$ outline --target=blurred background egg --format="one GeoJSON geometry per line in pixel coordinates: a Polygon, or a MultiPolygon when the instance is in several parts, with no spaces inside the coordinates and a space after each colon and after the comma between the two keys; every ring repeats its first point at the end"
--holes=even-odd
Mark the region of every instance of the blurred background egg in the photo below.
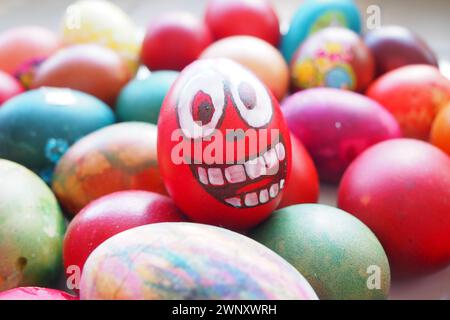
{"type": "Polygon", "coordinates": [[[397,138],[401,135],[399,126],[394,117],[376,102],[362,95],[353,92],[329,88],[315,88],[296,93],[285,100],[282,104],[282,110],[290,130],[304,145],[314,160],[320,176],[323,181],[334,183],[338,182],[345,170],[352,161],[367,148],[383,140],[397,138]]]}
{"type": "Polygon", "coordinates": [[[305,0],[300,6],[295,13],[290,23],[289,29],[282,39],[281,46],[281,50],[287,62],[290,62],[295,52],[307,37],[325,28],[332,26],[339,26],[347,28],[359,33],[361,29],[361,21],[359,10],[352,0],[328,0],[324,1],[310,0],[305,0]]]}
{"type": "Polygon", "coordinates": [[[393,114],[398,121],[405,137],[428,140],[432,124],[438,112],[450,102],[450,81],[442,75],[436,67],[428,65],[410,65],[396,69],[385,74],[374,82],[369,88],[367,92],[367,96],[377,101],[393,114]]]}
{"type": "Polygon", "coordinates": [[[78,90],[92,95],[100,99],[109,105],[114,107],[117,97],[121,90],[131,78],[131,74],[123,60],[111,49],[101,46],[93,44],[84,44],[72,46],[62,49],[48,59],[40,66],[35,75],[32,87],[36,88],[45,86],[56,87],[63,87],[78,90]]]}
{"type": "Polygon", "coordinates": [[[73,3],[66,8],[62,21],[62,38],[64,45],[70,45],[90,43],[94,43],[108,47],[116,52],[125,62],[128,67],[130,72],[133,73],[137,70],[139,63],[139,55],[141,44],[141,39],[137,28],[128,15],[120,8],[114,4],[108,1],[96,0],[82,0],[73,3]]]}
{"type": "Polygon", "coordinates": [[[188,223],[158,223],[135,228],[120,233],[107,240],[94,250],[86,262],[80,285],[80,299],[148,299],[152,300],[171,299],[223,299],[227,300],[254,299],[286,299],[315,300],[317,297],[310,285],[291,265],[267,248],[244,236],[225,229],[204,225],[188,223]]]}
{"type": "Polygon", "coordinates": [[[450,156],[450,101],[448,106],[443,109],[438,115],[435,120],[432,127],[431,136],[431,143],[441,149],[445,152],[450,156]]]}
{"type": "Polygon", "coordinates": [[[71,222],[68,227],[64,240],[64,248],[63,252],[65,269],[68,276],[74,266],[82,270],[85,262],[92,251],[103,242],[114,235],[128,229],[139,226],[153,223],[166,222],[176,222],[185,221],[185,219],[169,197],[156,193],[141,191],[123,191],[107,195],[92,202],[83,209],[71,222]]]}
{"type": "Polygon", "coordinates": [[[88,135],[74,144],[60,160],[55,170],[52,187],[62,205],[70,214],[75,215],[85,206],[92,201],[103,196],[114,192],[134,189],[150,191],[165,194],[165,188],[160,176],[157,160],[157,130],[155,125],[135,122],[127,122],[109,126],[88,135]]]}
{"type": "Polygon", "coordinates": [[[281,202],[278,208],[282,208],[301,203],[317,203],[319,196],[319,181],[318,174],[313,161],[307,150],[299,140],[292,133],[290,136],[291,142],[292,164],[290,177],[287,180],[281,202]]]}
{"type": "Polygon", "coordinates": [[[0,300],[78,300],[77,297],[71,295],[63,291],[54,289],[37,287],[20,287],[12,289],[0,293],[0,300]]]}
{"type": "Polygon", "coordinates": [[[287,65],[282,56],[277,49],[265,41],[255,37],[249,36],[231,36],[216,42],[211,45],[202,52],[200,58],[228,58],[246,67],[256,75],[272,92],[279,101],[285,96],[289,88],[289,70],[287,65]]]}
{"type": "Polygon", "coordinates": [[[371,53],[357,33],[341,27],[331,27],[320,31],[309,37],[299,48],[294,55],[290,67],[292,84],[295,90],[317,87],[328,87],[351,90],[360,92],[366,89],[373,79],[375,68],[373,57],[371,53]]]}
{"type": "Polygon", "coordinates": [[[194,16],[187,12],[175,12],[162,15],[152,20],[147,29],[143,43],[141,55],[141,62],[152,71],[157,70],[173,70],[180,71],[189,64],[198,58],[201,53],[212,41],[211,33],[205,23],[194,16]]]}
{"type": "Polygon", "coordinates": [[[23,92],[25,90],[22,86],[14,77],[7,73],[3,71],[0,71],[0,107],[5,102],[11,98],[23,92]]]}
{"type": "Polygon", "coordinates": [[[104,126],[114,123],[114,115],[108,106],[96,98],[81,92],[73,90],[47,87],[26,92],[11,99],[0,108],[0,157],[20,163],[40,175],[46,182],[50,181],[55,165],[70,145],[83,136],[104,126]]]}
{"type": "Polygon", "coordinates": [[[390,270],[386,253],[374,234],[361,222],[351,215],[341,210],[328,206],[311,204],[293,206],[277,211],[265,222],[252,231],[250,236],[274,251],[293,265],[308,280],[320,299],[342,300],[387,299],[390,287],[390,270]],[[372,288],[378,283],[371,281],[370,276],[374,274],[376,270],[379,281],[377,289],[372,288]]]}
{"type": "Polygon", "coordinates": [[[60,48],[61,44],[60,40],[55,33],[45,28],[36,26],[22,26],[9,29],[0,33],[0,70],[4,71],[16,77],[21,82],[23,86],[28,87],[31,83],[37,67],[46,59],[53,54],[60,48]]]}
{"type": "Polygon", "coordinates": [[[450,263],[450,159],[444,152],[429,144],[418,140],[408,139],[397,139],[379,143],[366,151],[353,162],[346,172],[339,187],[338,204],[340,208],[356,216],[374,232],[386,250],[394,275],[398,278],[426,273],[444,267],[450,263]]]}
{"type": "Polygon", "coordinates": [[[0,292],[6,290],[20,286],[48,285],[55,284],[62,267],[62,244],[65,228],[64,219],[54,195],[44,182],[33,173],[19,164],[0,158],[0,285],[0,292]]]}
{"type": "Polygon", "coordinates": [[[233,0],[209,0],[207,6],[205,16],[206,23],[210,29],[214,38],[219,39],[239,35],[247,35],[257,37],[268,42],[274,46],[278,46],[280,39],[280,29],[279,20],[274,8],[269,0],[253,0],[249,1],[233,0]]]}
{"type": "Polygon", "coordinates": [[[402,26],[384,26],[370,31],[366,34],[364,39],[365,43],[371,51],[374,57],[376,65],[376,75],[379,76],[385,73],[403,66],[414,64],[426,64],[438,66],[438,62],[434,53],[425,41],[412,31],[402,26]]]}
{"type": "Polygon", "coordinates": [[[165,97],[169,91],[170,88],[177,78],[180,72],[175,71],[155,71],[143,79],[137,78],[129,82],[122,90],[118,98],[115,110],[118,120],[119,121],[137,121],[157,124],[160,110],[165,97]]]}

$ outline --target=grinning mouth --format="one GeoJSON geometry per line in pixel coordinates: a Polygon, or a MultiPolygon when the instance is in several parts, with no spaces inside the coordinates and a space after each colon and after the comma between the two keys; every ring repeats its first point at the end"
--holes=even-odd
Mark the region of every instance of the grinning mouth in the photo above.
{"type": "Polygon", "coordinates": [[[225,164],[221,165],[190,164],[193,174],[206,191],[216,199],[225,204],[237,208],[249,208],[268,203],[278,196],[279,192],[285,187],[285,182],[287,171],[287,159],[285,143],[281,140],[274,146],[269,148],[244,163],[229,165],[225,164]]]}

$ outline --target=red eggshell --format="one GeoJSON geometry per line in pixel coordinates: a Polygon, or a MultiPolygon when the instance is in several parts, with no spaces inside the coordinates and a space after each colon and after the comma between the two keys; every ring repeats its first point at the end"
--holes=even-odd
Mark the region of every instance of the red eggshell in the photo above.
{"type": "Polygon", "coordinates": [[[0,300],[78,300],[78,298],[67,293],[63,291],[53,289],[36,287],[20,287],[12,289],[0,293],[0,300]]]}
{"type": "Polygon", "coordinates": [[[0,106],[5,102],[11,98],[23,92],[24,90],[20,83],[13,77],[7,73],[0,71],[0,106]]]}
{"type": "Polygon", "coordinates": [[[88,93],[102,100],[111,106],[115,105],[116,99],[121,90],[131,78],[131,74],[124,61],[115,52],[108,48],[102,46],[91,44],[83,44],[68,47],[63,49],[49,58],[40,66],[35,75],[32,87],[35,88],[44,86],[55,87],[65,87],[88,93]]]}
{"type": "Polygon", "coordinates": [[[318,174],[313,161],[307,150],[299,140],[291,133],[292,157],[292,165],[290,179],[287,181],[282,200],[278,208],[279,209],[297,204],[308,203],[316,203],[319,198],[319,181],[318,174]]]}
{"type": "Polygon", "coordinates": [[[432,124],[438,112],[446,106],[450,101],[450,81],[441,74],[437,68],[427,65],[412,65],[399,68],[387,73],[381,77],[370,86],[367,92],[367,96],[377,101],[393,114],[399,122],[405,137],[428,140],[432,124]]]}
{"type": "Polygon", "coordinates": [[[339,189],[338,204],[340,208],[353,214],[368,226],[376,235],[386,251],[395,276],[405,276],[433,271],[450,263],[450,158],[442,151],[427,143],[410,139],[397,139],[381,143],[369,149],[353,162],[344,175],[339,189]]]}
{"type": "MultiPolygon", "coordinates": [[[[158,161],[163,179],[169,193],[178,207],[195,222],[219,225],[235,229],[246,229],[254,226],[269,216],[280,204],[284,183],[290,174],[291,158],[291,148],[289,132],[282,115],[277,101],[257,77],[240,65],[228,59],[203,59],[195,62],[184,70],[172,87],[163,104],[158,123],[158,161]],[[284,156],[280,157],[272,152],[275,157],[272,162],[277,170],[257,171],[252,180],[248,175],[248,170],[239,170],[237,182],[231,182],[226,176],[225,170],[230,170],[232,165],[240,165],[263,154],[277,145],[284,149],[284,156]],[[180,123],[193,123],[193,111],[202,109],[206,105],[215,119],[216,123],[208,122],[220,137],[210,139],[202,136],[188,135],[189,128],[180,123]],[[227,130],[240,130],[246,133],[252,132],[257,138],[226,139],[227,130]],[[207,156],[208,149],[213,147],[216,140],[223,144],[216,149],[216,156],[210,160],[207,156]],[[255,108],[246,111],[243,100],[247,102],[256,104],[255,108]],[[183,162],[177,163],[173,158],[173,154],[182,156],[183,162]],[[240,149],[237,141],[247,141],[244,148],[240,149]],[[235,150],[233,156],[226,157],[229,150],[235,150]],[[238,89],[242,83],[245,90],[238,94],[238,89]],[[269,188],[273,188],[272,195],[269,199],[269,188]],[[237,202],[233,204],[226,201],[230,199],[237,202]],[[196,97],[203,97],[205,104],[196,97]],[[249,147],[256,144],[255,150],[249,147]],[[200,155],[194,151],[200,149],[200,155]],[[276,144],[277,140],[283,145],[276,144]],[[211,169],[216,170],[213,175],[211,169]]],[[[260,170],[265,162],[255,161],[260,170]]]]}
{"type": "Polygon", "coordinates": [[[24,26],[10,29],[0,34],[0,70],[2,70],[13,75],[25,64],[29,63],[34,60],[39,60],[47,58],[60,48],[60,41],[54,33],[44,28],[33,26],[24,26]]]}
{"type": "Polygon", "coordinates": [[[134,227],[149,224],[163,222],[176,222],[185,221],[185,219],[169,197],[155,193],[143,191],[124,191],[114,193],[95,200],[85,207],[70,223],[65,236],[63,248],[64,263],[66,272],[70,266],[78,266],[82,271],[85,261],[93,250],[104,241],[116,234],[134,227]]]}
{"type": "Polygon", "coordinates": [[[278,16],[270,2],[266,0],[243,1],[239,0],[210,0],[206,9],[205,20],[211,31],[215,39],[219,39],[231,36],[240,35],[248,35],[260,38],[268,42],[277,47],[280,40],[280,29],[278,16]]]}
{"type": "Polygon", "coordinates": [[[188,13],[180,12],[178,13],[172,13],[161,16],[150,23],[147,30],[143,43],[141,54],[142,63],[147,66],[150,70],[181,70],[189,64],[198,58],[201,53],[212,41],[212,37],[208,28],[204,23],[188,13]]]}

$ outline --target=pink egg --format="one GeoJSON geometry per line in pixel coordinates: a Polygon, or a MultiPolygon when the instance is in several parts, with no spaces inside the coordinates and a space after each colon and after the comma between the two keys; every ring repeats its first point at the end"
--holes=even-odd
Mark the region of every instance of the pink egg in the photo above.
{"type": "Polygon", "coordinates": [[[16,95],[22,93],[24,89],[23,88],[21,84],[13,77],[7,73],[0,70],[0,106],[5,102],[16,95]]]}
{"type": "Polygon", "coordinates": [[[67,293],[63,291],[53,289],[36,287],[20,287],[12,289],[0,293],[0,300],[78,300],[78,298],[67,293]]]}

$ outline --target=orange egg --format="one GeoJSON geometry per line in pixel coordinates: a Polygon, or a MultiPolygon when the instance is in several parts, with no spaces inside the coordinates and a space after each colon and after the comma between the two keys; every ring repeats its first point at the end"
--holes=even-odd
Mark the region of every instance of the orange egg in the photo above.
{"type": "Polygon", "coordinates": [[[227,58],[239,63],[252,71],[272,92],[279,101],[286,95],[289,87],[289,69],[284,59],[277,49],[267,42],[258,38],[251,36],[234,36],[225,38],[214,43],[204,50],[199,58],[227,58]]]}
{"type": "Polygon", "coordinates": [[[450,104],[442,110],[438,115],[433,124],[431,134],[431,140],[432,144],[433,144],[441,149],[449,155],[450,155],[450,104]]]}

